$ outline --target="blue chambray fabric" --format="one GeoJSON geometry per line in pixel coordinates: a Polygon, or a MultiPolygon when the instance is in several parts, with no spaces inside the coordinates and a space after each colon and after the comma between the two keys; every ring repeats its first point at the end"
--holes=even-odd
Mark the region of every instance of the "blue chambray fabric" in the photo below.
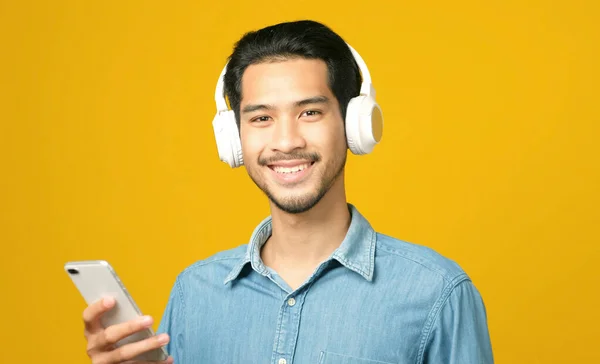
{"type": "Polygon", "coordinates": [[[292,290],[275,272],[262,263],[259,250],[271,234],[271,217],[264,219],[254,231],[248,244],[213,255],[190,266],[178,275],[173,287],[158,331],[168,333],[172,339],[166,348],[177,364],[399,364],[412,363],[443,364],[493,364],[493,358],[485,306],[477,289],[460,266],[429,248],[399,240],[376,232],[353,204],[348,204],[352,217],[349,231],[339,248],[315,270],[311,277],[298,289],[292,290]]]}

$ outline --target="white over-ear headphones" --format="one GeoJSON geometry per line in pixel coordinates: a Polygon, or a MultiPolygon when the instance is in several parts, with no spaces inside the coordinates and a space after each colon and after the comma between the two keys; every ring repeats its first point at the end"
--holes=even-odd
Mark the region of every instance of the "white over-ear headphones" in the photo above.
{"type": "MultiPolygon", "coordinates": [[[[371,152],[376,144],[381,140],[383,128],[383,117],[381,109],[375,100],[375,90],[372,85],[369,71],[366,64],[358,52],[348,45],[359,67],[362,77],[362,82],[359,95],[350,100],[347,107],[345,122],[346,136],[348,147],[355,154],[366,154],[371,152]]],[[[224,76],[227,69],[226,64],[220,75],[215,92],[215,97],[217,112],[213,120],[213,126],[220,160],[227,163],[233,168],[244,165],[240,136],[233,109],[229,110],[223,93],[224,83],[224,76]]]]}

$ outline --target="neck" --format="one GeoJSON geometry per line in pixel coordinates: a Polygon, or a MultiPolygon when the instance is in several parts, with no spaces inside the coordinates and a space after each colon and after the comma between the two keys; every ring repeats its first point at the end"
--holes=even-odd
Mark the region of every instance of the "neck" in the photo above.
{"type": "Polygon", "coordinates": [[[263,249],[263,259],[268,266],[285,266],[297,269],[313,269],[333,253],[340,245],[346,235],[350,224],[351,216],[348,209],[342,177],[335,183],[317,205],[304,213],[294,214],[287,213],[271,205],[272,225],[272,234],[263,249]]]}

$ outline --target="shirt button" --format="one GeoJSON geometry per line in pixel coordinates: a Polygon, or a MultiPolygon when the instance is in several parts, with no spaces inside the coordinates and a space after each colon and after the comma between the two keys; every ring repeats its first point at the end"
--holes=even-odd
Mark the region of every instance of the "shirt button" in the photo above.
{"type": "MultiPolygon", "coordinates": [[[[292,297],[293,298],[289,298],[287,302],[289,306],[294,306],[296,302],[296,300],[292,297]]],[[[285,362],[281,362],[281,359],[279,364],[285,364],[285,362]]]]}
{"type": "Polygon", "coordinates": [[[285,364],[287,363],[286,359],[282,358],[280,358],[278,362],[280,364],[285,364]]]}

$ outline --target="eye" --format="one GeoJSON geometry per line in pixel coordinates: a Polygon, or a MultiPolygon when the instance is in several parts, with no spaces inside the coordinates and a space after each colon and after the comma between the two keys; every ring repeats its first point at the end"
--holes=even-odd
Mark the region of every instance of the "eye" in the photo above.
{"type": "Polygon", "coordinates": [[[316,116],[322,114],[320,111],[316,110],[308,110],[304,112],[303,112],[302,116],[306,116],[311,117],[316,116]]]}
{"type": "Polygon", "coordinates": [[[269,120],[269,116],[260,116],[258,117],[254,118],[250,121],[253,123],[260,122],[265,122],[269,120]]]}

